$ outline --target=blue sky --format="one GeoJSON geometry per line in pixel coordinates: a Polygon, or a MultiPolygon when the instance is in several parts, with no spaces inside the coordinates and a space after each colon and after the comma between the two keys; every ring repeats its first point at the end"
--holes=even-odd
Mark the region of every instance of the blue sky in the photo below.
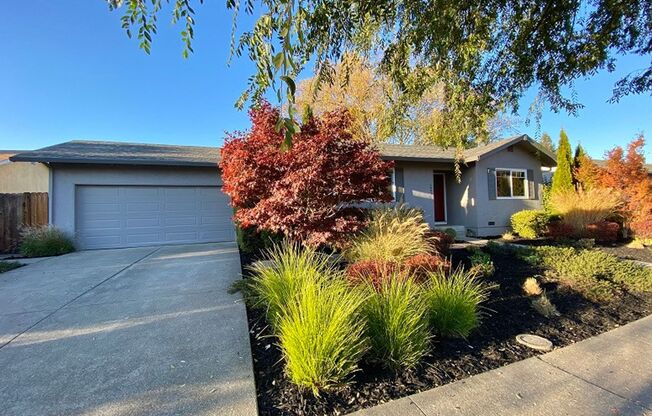
{"type": "MultiPolygon", "coordinates": [[[[254,66],[245,58],[236,59],[227,67],[231,18],[223,2],[210,2],[198,7],[195,54],[185,61],[181,56],[182,46],[178,33],[182,28],[170,26],[169,15],[162,15],[152,52],[149,56],[137,48],[136,40],[128,39],[120,27],[120,11],[110,13],[104,0],[32,0],[20,2],[10,2],[3,7],[4,22],[0,27],[0,55],[3,63],[0,71],[0,149],[33,149],[73,139],[91,139],[197,145],[220,145],[226,131],[248,128],[247,113],[234,109],[233,104],[244,88],[254,66]]],[[[652,99],[649,94],[625,98],[618,104],[607,104],[613,83],[620,74],[648,65],[645,59],[624,58],[619,61],[618,75],[602,73],[589,80],[578,82],[574,91],[585,107],[576,117],[544,111],[541,127],[555,138],[560,128],[566,129],[573,143],[581,142],[592,156],[599,157],[607,148],[625,144],[639,132],[645,132],[652,142],[652,99]]],[[[516,130],[534,136],[537,132],[535,125],[521,124],[516,130]]],[[[522,101],[523,116],[535,93],[531,92],[522,101]]],[[[648,160],[652,160],[652,143],[646,149],[648,160]]]]}

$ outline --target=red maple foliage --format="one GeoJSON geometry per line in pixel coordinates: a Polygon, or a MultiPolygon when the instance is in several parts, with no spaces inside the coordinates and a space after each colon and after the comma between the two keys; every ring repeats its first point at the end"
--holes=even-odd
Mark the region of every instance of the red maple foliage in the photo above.
{"type": "Polygon", "coordinates": [[[389,173],[393,164],[381,160],[378,151],[365,142],[354,140],[350,131],[353,119],[345,110],[325,114],[319,118],[314,117],[303,124],[299,133],[294,135],[290,149],[283,149],[284,132],[277,129],[280,112],[265,101],[249,112],[252,128],[247,132],[239,132],[229,135],[222,150],[220,166],[222,170],[223,190],[230,196],[232,205],[236,209],[235,220],[240,225],[279,233],[310,246],[340,245],[348,234],[359,230],[366,224],[363,212],[353,204],[368,201],[388,202],[392,199],[389,190],[389,173]]]}
{"type": "Polygon", "coordinates": [[[600,173],[598,180],[600,186],[620,190],[626,199],[627,206],[625,215],[634,234],[646,238],[652,237],[652,189],[652,183],[646,167],[643,148],[645,143],[643,135],[629,144],[626,152],[619,146],[606,153],[606,162],[600,173]]]}
{"type": "Polygon", "coordinates": [[[408,274],[415,276],[420,281],[425,279],[428,273],[435,272],[442,270],[448,270],[451,266],[450,262],[445,258],[443,256],[423,253],[425,254],[418,254],[407,259],[406,260],[403,266],[405,270],[407,270],[408,274]]]}
{"type": "Polygon", "coordinates": [[[361,284],[365,282],[370,282],[377,290],[385,279],[395,278],[399,278],[403,279],[408,277],[407,273],[402,273],[399,264],[391,261],[371,260],[363,260],[349,265],[346,270],[346,276],[349,281],[354,284],[361,284]]]}

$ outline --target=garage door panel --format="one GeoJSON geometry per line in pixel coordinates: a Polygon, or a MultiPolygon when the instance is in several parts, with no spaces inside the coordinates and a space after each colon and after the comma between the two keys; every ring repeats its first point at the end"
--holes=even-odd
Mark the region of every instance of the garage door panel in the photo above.
{"type": "Polygon", "coordinates": [[[172,217],[166,216],[164,225],[169,226],[193,226],[198,225],[198,221],[196,216],[184,216],[172,217]]]}
{"type": "Polygon", "coordinates": [[[94,219],[92,220],[83,220],[78,222],[79,228],[86,230],[101,229],[105,229],[109,230],[114,229],[119,229],[122,221],[119,219],[109,219],[105,220],[99,219],[94,219]]]}
{"type": "Polygon", "coordinates": [[[156,187],[142,186],[134,186],[130,187],[119,187],[122,201],[133,202],[148,202],[154,200],[158,200],[158,196],[160,192],[160,188],[156,187]]]}
{"type": "Polygon", "coordinates": [[[151,245],[166,243],[180,243],[234,241],[235,237],[234,228],[231,219],[232,211],[228,204],[228,200],[219,187],[165,187],[143,186],[89,186],[83,185],[76,188],[76,234],[81,248],[100,248],[151,245]]]}

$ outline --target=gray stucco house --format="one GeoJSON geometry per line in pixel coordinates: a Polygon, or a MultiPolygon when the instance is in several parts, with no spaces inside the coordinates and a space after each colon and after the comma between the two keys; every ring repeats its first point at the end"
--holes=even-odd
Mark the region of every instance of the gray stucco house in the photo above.
{"type": "MultiPolygon", "coordinates": [[[[235,239],[232,211],[227,196],[221,192],[221,179],[218,167],[220,148],[90,141],[71,141],[38,150],[20,153],[11,157],[11,161],[42,163],[49,168],[50,223],[74,235],[81,249],[130,247],[147,245],[231,241],[235,239]]],[[[383,145],[379,148],[384,159],[395,161],[392,181],[395,200],[423,209],[426,219],[433,228],[452,226],[470,235],[480,236],[500,234],[508,229],[510,214],[522,209],[540,207],[541,167],[555,165],[554,157],[527,136],[517,136],[465,151],[461,156],[461,174],[459,183],[454,172],[456,150],[425,146],[383,145]]]]}

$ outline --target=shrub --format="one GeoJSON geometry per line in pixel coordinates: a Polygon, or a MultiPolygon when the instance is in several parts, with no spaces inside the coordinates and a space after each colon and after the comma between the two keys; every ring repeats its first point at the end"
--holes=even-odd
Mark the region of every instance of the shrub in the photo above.
{"type": "Polygon", "coordinates": [[[392,278],[383,280],[379,289],[371,287],[370,294],[363,308],[367,323],[367,332],[370,342],[370,356],[372,360],[393,370],[414,367],[428,351],[430,337],[426,304],[422,295],[422,288],[411,278],[392,278]]]}
{"type": "Polygon", "coordinates": [[[619,234],[620,230],[620,226],[617,222],[602,221],[597,223],[588,224],[586,228],[585,235],[586,237],[594,239],[597,243],[612,243],[617,241],[619,234]]]}
{"type": "Polygon", "coordinates": [[[407,274],[415,277],[418,281],[422,281],[431,272],[437,272],[441,270],[448,270],[451,266],[449,261],[442,256],[429,254],[418,254],[409,258],[404,262],[403,267],[407,274]]]}
{"type": "Polygon", "coordinates": [[[545,211],[539,210],[522,210],[512,215],[511,222],[512,229],[521,237],[527,239],[534,239],[544,234],[547,225],[549,217],[545,211]]]}
{"type": "Polygon", "coordinates": [[[364,336],[365,322],[361,314],[361,308],[364,301],[363,290],[350,290],[341,278],[330,280],[309,280],[299,288],[294,298],[284,305],[285,312],[280,319],[278,325],[279,345],[286,363],[286,371],[290,380],[299,387],[311,389],[314,395],[318,395],[320,391],[343,384],[358,369],[357,364],[366,351],[368,346],[364,336]]]}
{"type": "Polygon", "coordinates": [[[345,257],[351,261],[374,260],[401,262],[407,258],[422,253],[427,253],[430,248],[425,236],[429,229],[428,224],[424,221],[423,214],[420,210],[409,208],[405,205],[380,207],[371,210],[369,223],[364,230],[353,238],[350,245],[344,252],[345,257]]]}
{"type": "Polygon", "coordinates": [[[0,273],[2,273],[18,268],[22,266],[20,263],[13,261],[0,261],[0,273]]]}
{"type": "Polygon", "coordinates": [[[570,239],[577,234],[575,228],[571,225],[558,220],[559,221],[553,221],[549,223],[547,228],[546,235],[556,240],[570,239]]]}
{"type": "Polygon", "coordinates": [[[508,232],[503,233],[501,237],[503,240],[508,241],[512,241],[516,239],[516,236],[510,231],[506,231],[508,232]]]}
{"type": "Polygon", "coordinates": [[[26,257],[32,257],[55,256],[69,253],[75,251],[74,241],[68,234],[53,226],[44,226],[42,227],[31,227],[23,229],[21,233],[21,242],[19,248],[20,253],[26,257]]]}
{"type": "Polygon", "coordinates": [[[346,270],[346,275],[349,281],[355,284],[359,284],[369,282],[373,284],[376,288],[380,287],[381,281],[389,276],[394,276],[394,273],[399,270],[399,266],[396,262],[377,260],[363,260],[349,265],[346,270]]]}
{"type": "Polygon", "coordinates": [[[279,321],[285,312],[286,305],[290,303],[303,286],[328,279],[335,271],[330,258],[323,254],[310,249],[304,249],[297,243],[284,242],[275,246],[266,253],[272,265],[267,265],[266,262],[256,262],[251,268],[253,275],[249,284],[250,288],[246,293],[250,293],[249,300],[254,306],[265,310],[268,321],[273,328],[277,327],[279,321]]]}
{"type": "Polygon", "coordinates": [[[548,270],[548,274],[581,293],[590,300],[599,301],[608,299],[623,288],[634,291],[645,292],[652,291],[652,269],[627,261],[622,261],[615,256],[596,249],[592,250],[585,250],[568,247],[556,247],[544,246],[536,248],[536,252],[540,260],[540,264],[548,270]]]}
{"type": "Polygon", "coordinates": [[[479,272],[479,274],[485,277],[489,277],[493,275],[495,271],[494,265],[490,255],[478,249],[475,249],[469,258],[471,263],[471,267],[479,272]]]}
{"type": "Polygon", "coordinates": [[[454,237],[447,233],[439,230],[431,230],[426,233],[426,238],[430,246],[432,251],[437,254],[442,255],[447,255],[449,252],[451,244],[454,242],[454,237]]]}
{"type": "Polygon", "coordinates": [[[609,189],[603,188],[594,188],[589,190],[567,191],[554,193],[551,197],[551,203],[555,210],[562,217],[562,222],[571,226],[578,235],[582,235],[589,224],[601,222],[617,214],[618,210],[622,207],[622,199],[619,193],[609,189]]]}
{"type": "Polygon", "coordinates": [[[527,296],[537,296],[542,295],[543,291],[536,278],[534,277],[528,277],[523,284],[523,290],[527,296]]]}
{"type": "Polygon", "coordinates": [[[466,337],[480,324],[480,304],[488,297],[488,287],[479,280],[477,272],[473,270],[465,271],[462,267],[458,267],[448,277],[443,271],[431,273],[425,296],[427,301],[430,324],[436,333],[445,337],[466,337]]]}
{"type": "Polygon", "coordinates": [[[251,130],[230,135],[222,149],[220,166],[224,183],[223,189],[236,209],[235,220],[244,227],[252,226],[277,233],[311,246],[342,244],[350,233],[359,231],[365,224],[363,212],[356,204],[369,201],[391,201],[389,176],[393,163],[383,161],[378,151],[367,142],[352,139],[350,114],[344,110],[310,118],[292,138],[292,145],[287,147],[285,130],[277,128],[282,120],[281,112],[265,102],[249,111],[252,124],[251,130]]]}
{"type": "Polygon", "coordinates": [[[457,232],[452,228],[447,228],[443,231],[450,236],[453,241],[454,241],[457,236],[457,232]]]}
{"type": "Polygon", "coordinates": [[[264,252],[280,242],[282,238],[278,235],[265,230],[259,231],[254,227],[244,227],[236,226],[236,231],[237,243],[241,252],[248,254],[258,254],[264,252]]]}

